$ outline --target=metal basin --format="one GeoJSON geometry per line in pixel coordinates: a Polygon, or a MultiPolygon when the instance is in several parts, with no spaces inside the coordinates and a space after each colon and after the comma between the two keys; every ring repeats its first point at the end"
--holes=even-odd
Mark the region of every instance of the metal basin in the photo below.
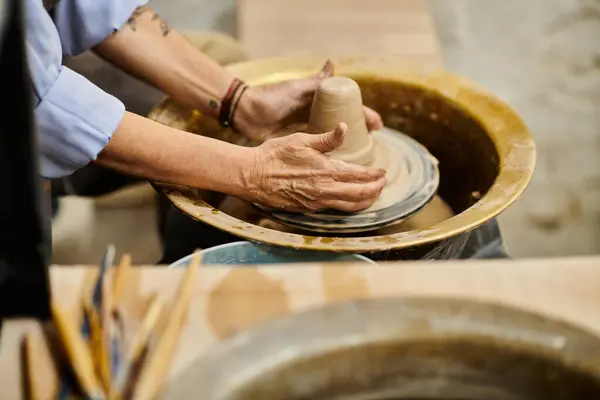
{"type": "MultiPolygon", "coordinates": [[[[429,227],[388,235],[364,233],[331,237],[323,234],[303,233],[289,233],[262,227],[251,222],[238,219],[216,209],[223,196],[217,193],[160,184],[154,184],[177,207],[190,216],[211,226],[247,240],[296,249],[370,254],[376,252],[397,253],[393,258],[418,258],[442,244],[448,248],[464,246],[468,232],[492,219],[513,203],[526,188],[533,173],[535,161],[535,147],[531,135],[521,120],[509,106],[462,78],[444,71],[415,72],[394,58],[345,58],[334,60],[337,74],[351,77],[361,85],[364,102],[381,113],[386,126],[404,132],[424,145],[440,162],[440,181],[439,194],[457,215],[429,227]]],[[[313,75],[325,61],[319,58],[296,57],[253,61],[229,66],[230,71],[253,86],[313,75]]],[[[252,145],[238,134],[221,128],[213,119],[204,117],[195,111],[183,108],[166,98],[148,116],[166,125],[234,143],[252,145]]]]}
{"type": "MultiPolygon", "coordinates": [[[[302,251],[262,245],[248,242],[233,242],[209,248],[201,251],[203,265],[257,265],[272,264],[330,262],[348,262],[377,264],[363,256],[355,254],[339,254],[328,252],[322,252],[302,251]]],[[[193,254],[185,257],[173,263],[168,267],[172,268],[187,267],[193,258],[193,254]]]]}
{"type": "Polygon", "coordinates": [[[271,321],[212,346],[203,357],[174,381],[167,391],[167,398],[221,400],[265,399],[274,400],[326,399],[355,400],[434,400],[580,400],[600,398],[600,338],[571,325],[531,313],[493,304],[450,299],[380,299],[341,303],[271,321]]]}

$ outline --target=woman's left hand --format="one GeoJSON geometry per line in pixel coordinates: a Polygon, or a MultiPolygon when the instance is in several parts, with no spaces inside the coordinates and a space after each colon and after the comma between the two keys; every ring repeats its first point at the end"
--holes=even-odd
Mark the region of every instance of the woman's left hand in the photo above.
{"type": "MultiPolygon", "coordinates": [[[[240,132],[253,141],[261,143],[268,139],[299,131],[305,131],[314,94],[322,80],[332,76],[334,72],[333,64],[327,61],[321,71],[312,77],[286,81],[254,88],[248,88],[241,98],[234,120],[234,125],[240,132]]],[[[364,107],[366,124],[369,131],[375,131],[383,128],[383,123],[379,114],[368,107],[364,107]]]]}

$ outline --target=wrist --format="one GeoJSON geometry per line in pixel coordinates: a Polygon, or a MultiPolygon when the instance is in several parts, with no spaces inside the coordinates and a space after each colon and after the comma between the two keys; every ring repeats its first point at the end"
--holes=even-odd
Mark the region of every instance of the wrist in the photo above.
{"type": "Polygon", "coordinates": [[[248,137],[255,137],[254,133],[259,130],[261,125],[260,121],[264,119],[262,115],[264,108],[262,99],[254,88],[248,87],[239,99],[234,115],[232,117],[232,123],[236,130],[248,137]]]}
{"type": "Polygon", "coordinates": [[[223,154],[223,160],[227,160],[219,170],[223,173],[213,175],[213,181],[211,187],[207,189],[241,198],[245,198],[250,188],[250,182],[249,175],[255,164],[255,148],[236,145],[228,144],[228,148],[225,154],[223,154]]]}

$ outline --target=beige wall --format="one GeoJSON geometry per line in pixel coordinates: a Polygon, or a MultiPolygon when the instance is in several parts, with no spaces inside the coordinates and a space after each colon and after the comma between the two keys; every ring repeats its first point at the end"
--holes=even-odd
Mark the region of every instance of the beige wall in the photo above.
{"type": "Polygon", "coordinates": [[[493,91],[513,106],[522,116],[533,132],[538,145],[538,163],[535,177],[529,190],[517,204],[504,214],[501,220],[509,247],[516,255],[561,255],[598,253],[600,245],[600,0],[503,0],[435,0],[433,4],[446,64],[451,69],[475,80],[493,91]]]}

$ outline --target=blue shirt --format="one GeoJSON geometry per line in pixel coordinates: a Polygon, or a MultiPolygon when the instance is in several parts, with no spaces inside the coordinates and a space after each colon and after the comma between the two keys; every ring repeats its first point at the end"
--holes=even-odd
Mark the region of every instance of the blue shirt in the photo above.
{"type": "Polygon", "coordinates": [[[32,81],[35,103],[35,117],[40,139],[41,161],[41,173],[46,178],[55,178],[68,175],[96,158],[109,141],[124,115],[125,109],[121,101],[108,94],[77,73],[61,65],[63,55],[76,55],[97,45],[112,33],[122,28],[137,6],[145,4],[148,0],[60,0],[54,11],[54,22],[43,5],[43,0],[25,0],[27,45],[27,52],[32,81]]]}

